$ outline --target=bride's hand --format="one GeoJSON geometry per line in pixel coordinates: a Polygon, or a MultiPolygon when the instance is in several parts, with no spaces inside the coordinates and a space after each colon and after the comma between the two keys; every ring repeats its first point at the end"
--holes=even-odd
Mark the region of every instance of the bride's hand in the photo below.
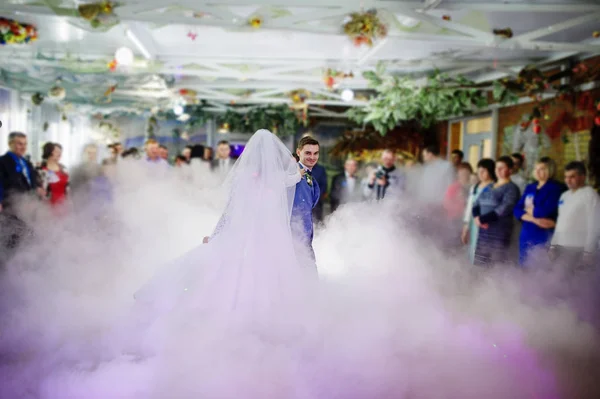
{"type": "Polygon", "coordinates": [[[303,168],[299,166],[298,168],[301,178],[303,178],[306,173],[306,170],[303,168]]]}
{"type": "Polygon", "coordinates": [[[207,236],[203,238],[203,244],[207,244],[209,241],[209,237],[207,236]]]}

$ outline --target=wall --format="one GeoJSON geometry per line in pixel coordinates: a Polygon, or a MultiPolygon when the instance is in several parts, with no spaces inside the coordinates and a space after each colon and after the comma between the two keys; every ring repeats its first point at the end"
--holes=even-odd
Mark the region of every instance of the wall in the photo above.
{"type": "MultiPolygon", "coordinates": [[[[565,164],[576,159],[577,152],[576,148],[578,143],[581,160],[587,160],[588,154],[588,144],[590,137],[590,130],[580,131],[575,134],[564,129],[563,133],[564,137],[559,137],[551,140],[551,147],[542,155],[547,155],[551,157],[556,161],[558,176],[562,173],[563,168],[565,164]],[[564,142],[565,137],[568,142],[564,142]]],[[[535,103],[529,103],[499,109],[498,122],[498,131],[497,156],[505,155],[511,147],[510,138],[506,134],[506,128],[513,126],[518,126],[522,121],[523,115],[530,115],[535,107],[535,103]]],[[[557,100],[553,105],[549,106],[545,113],[549,116],[549,120],[542,120],[542,127],[546,126],[553,122],[564,111],[573,111],[574,106],[571,102],[557,100]]],[[[600,100],[600,89],[596,89],[588,92],[595,101],[600,100]]]]}

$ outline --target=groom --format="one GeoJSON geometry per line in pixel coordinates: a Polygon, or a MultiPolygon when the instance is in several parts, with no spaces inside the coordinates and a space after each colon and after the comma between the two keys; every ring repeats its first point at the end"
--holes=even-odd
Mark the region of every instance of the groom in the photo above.
{"type": "Polygon", "coordinates": [[[291,224],[292,232],[297,244],[297,251],[306,254],[314,261],[315,257],[312,246],[313,234],[313,228],[312,211],[318,202],[320,195],[320,191],[318,183],[312,176],[312,168],[317,164],[320,149],[319,142],[313,138],[308,136],[303,138],[299,141],[296,153],[299,158],[299,166],[301,171],[302,177],[300,181],[296,186],[295,194],[291,218],[291,224]]]}

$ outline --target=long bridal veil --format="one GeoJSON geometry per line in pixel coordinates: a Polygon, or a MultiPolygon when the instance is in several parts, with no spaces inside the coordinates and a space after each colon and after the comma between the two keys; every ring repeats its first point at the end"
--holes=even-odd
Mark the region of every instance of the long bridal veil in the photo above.
{"type": "Polygon", "coordinates": [[[274,308],[280,309],[302,298],[303,281],[310,279],[307,270],[301,267],[294,254],[293,240],[290,228],[290,218],[296,184],[300,179],[298,167],[290,152],[278,138],[267,130],[259,130],[251,137],[243,153],[232,169],[225,184],[229,190],[229,197],[224,212],[208,244],[200,245],[172,264],[167,266],[135,295],[137,303],[147,304],[150,309],[177,313],[195,311],[198,317],[222,318],[226,322],[243,320],[252,322],[272,320],[274,308]]]}

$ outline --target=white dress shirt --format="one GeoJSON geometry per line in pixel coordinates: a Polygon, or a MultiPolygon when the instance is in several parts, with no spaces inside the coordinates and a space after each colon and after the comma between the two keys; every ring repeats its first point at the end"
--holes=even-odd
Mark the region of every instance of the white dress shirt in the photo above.
{"type": "Polygon", "coordinates": [[[587,252],[592,252],[597,249],[600,238],[600,202],[598,194],[590,186],[585,186],[574,191],[570,190],[562,194],[559,201],[559,206],[558,217],[553,238],[550,245],[555,245],[573,248],[580,248],[587,252]]]}

